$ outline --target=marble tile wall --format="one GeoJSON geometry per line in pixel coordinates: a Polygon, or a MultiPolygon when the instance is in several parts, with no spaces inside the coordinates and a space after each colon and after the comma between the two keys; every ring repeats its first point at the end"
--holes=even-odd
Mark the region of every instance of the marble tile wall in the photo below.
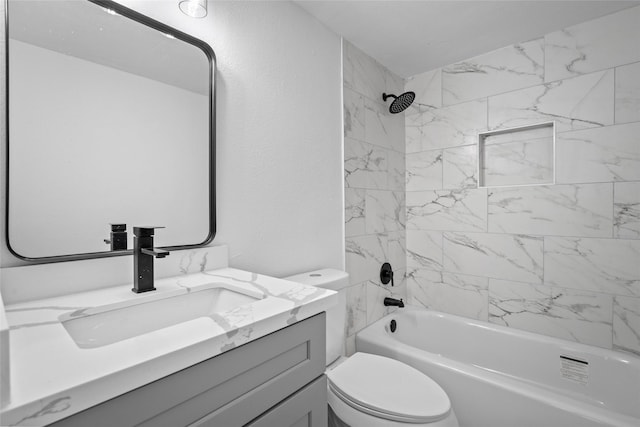
{"type": "Polygon", "coordinates": [[[410,303],[494,323],[606,348],[613,348],[640,354],[640,48],[640,7],[636,7],[545,35],[540,38],[504,48],[410,78],[404,87],[417,93],[417,100],[405,116],[406,148],[406,222],[407,296],[410,303]],[[497,187],[477,188],[477,133],[553,120],[556,124],[555,184],[548,184],[549,171],[540,171],[535,157],[546,158],[548,150],[537,153],[534,147],[519,143],[517,152],[505,146],[491,154],[507,177],[516,169],[523,182],[547,181],[542,185],[497,187]]]}
{"type": "Polygon", "coordinates": [[[344,137],[346,267],[352,284],[347,290],[347,354],[353,353],[355,345],[355,334],[367,325],[374,322],[390,311],[383,304],[384,297],[389,296],[406,299],[406,258],[405,227],[406,221],[405,186],[405,123],[403,114],[392,115],[388,111],[388,102],[383,102],[382,93],[398,94],[403,92],[404,80],[395,75],[351,44],[345,41],[343,45],[344,137]],[[379,279],[380,268],[383,262],[390,262],[393,268],[395,286],[382,285],[379,279]]]}

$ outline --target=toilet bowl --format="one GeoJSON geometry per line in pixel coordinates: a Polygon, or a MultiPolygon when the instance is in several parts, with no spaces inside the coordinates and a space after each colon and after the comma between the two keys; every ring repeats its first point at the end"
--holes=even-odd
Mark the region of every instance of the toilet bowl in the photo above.
{"type": "Polygon", "coordinates": [[[338,304],[327,311],[327,354],[326,362],[329,368],[326,372],[328,381],[329,427],[420,427],[458,427],[458,423],[447,394],[435,381],[416,369],[399,361],[383,356],[357,352],[349,358],[341,357],[344,353],[346,306],[346,289],[349,284],[348,274],[342,271],[331,269],[323,269],[287,277],[286,280],[338,291],[338,304]]]}

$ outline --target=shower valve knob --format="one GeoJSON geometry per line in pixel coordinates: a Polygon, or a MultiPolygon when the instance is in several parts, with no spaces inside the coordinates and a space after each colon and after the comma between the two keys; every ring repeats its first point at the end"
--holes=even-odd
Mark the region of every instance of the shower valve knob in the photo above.
{"type": "Polygon", "coordinates": [[[382,264],[380,272],[380,279],[381,283],[385,285],[391,282],[391,286],[394,286],[393,275],[393,271],[391,266],[390,263],[386,262],[382,264]]]}

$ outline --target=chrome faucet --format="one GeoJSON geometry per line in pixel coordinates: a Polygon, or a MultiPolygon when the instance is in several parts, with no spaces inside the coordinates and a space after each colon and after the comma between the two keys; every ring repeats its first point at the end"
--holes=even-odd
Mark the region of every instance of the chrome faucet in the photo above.
{"type": "Polygon", "coordinates": [[[169,255],[169,251],[153,248],[153,242],[154,230],[158,228],[165,228],[163,227],[133,227],[134,237],[134,247],[133,251],[134,259],[134,286],[131,290],[136,293],[140,293],[155,290],[154,283],[154,258],[163,258],[169,255]]]}

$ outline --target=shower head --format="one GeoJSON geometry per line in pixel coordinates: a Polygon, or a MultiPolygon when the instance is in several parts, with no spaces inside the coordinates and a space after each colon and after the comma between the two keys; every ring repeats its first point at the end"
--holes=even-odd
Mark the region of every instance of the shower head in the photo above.
{"type": "Polygon", "coordinates": [[[398,96],[391,94],[382,93],[382,97],[384,102],[390,97],[395,99],[392,102],[389,107],[389,113],[396,114],[401,112],[408,108],[413,102],[415,98],[415,92],[409,91],[398,96]]]}

